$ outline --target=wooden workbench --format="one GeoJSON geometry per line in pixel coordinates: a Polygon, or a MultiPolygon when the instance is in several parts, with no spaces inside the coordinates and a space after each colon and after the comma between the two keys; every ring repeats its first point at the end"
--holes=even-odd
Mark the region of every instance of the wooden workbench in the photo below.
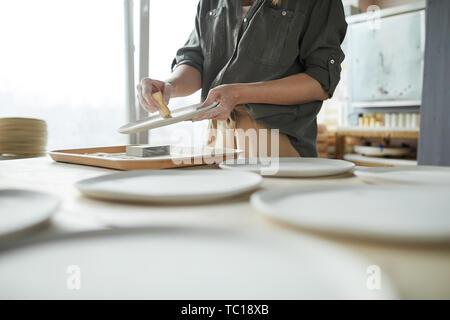
{"type": "MultiPolygon", "coordinates": [[[[371,241],[361,239],[340,237],[299,229],[289,229],[261,217],[256,210],[252,208],[246,196],[215,204],[180,206],[137,205],[99,201],[83,197],[74,187],[75,181],[117,171],[105,169],[60,163],[56,163],[46,157],[32,159],[0,161],[0,188],[24,188],[49,192],[59,195],[63,201],[62,208],[54,217],[48,226],[6,239],[0,239],[0,241],[15,241],[15,237],[36,237],[43,234],[66,234],[74,232],[98,230],[112,227],[155,226],[163,225],[190,226],[247,226],[266,228],[278,228],[287,232],[295,231],[302,236],[318,237],[344,248],[365,258],[369,263],[379,265],[397,288],[401,298],[419,299],[424,298],[450,298],[450,248],[446,246],[425,246],[371,241]]],[[[319,183],[330,184],[363,184],[360,180],[352,175],[341,178],[299,179],[265,178],[262,187],[263,189],[319,183]]]]}

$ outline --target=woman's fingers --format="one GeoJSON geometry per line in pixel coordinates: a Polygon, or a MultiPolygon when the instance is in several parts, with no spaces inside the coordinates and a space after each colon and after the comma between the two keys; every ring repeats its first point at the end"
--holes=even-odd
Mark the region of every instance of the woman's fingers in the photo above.
{"type": "Polygon", "coordinates": [[[153,91],[152,88],[152,87],[145,86],[143,90],[143,98],[144,100],[147,104],[149,106],[150,112],[154,112],[158,111],[159,107],[158,103],[155,100],[152,96],[153,91]]]}
{"type": "Polygon", "coordinates": [[[233,92],[234,88],[233,85],[221,85],[210,90],[206,99],[202,106],[205,107],[209,106],[215,102],[219,102],[219,106],[196,117],[191,120],[195,121],[199,121],[207,119],[225,120],[229,118],[232,111],[238,103],[236,95],[233,92]]]}
{"type": "Polygon", "coordinates": [[[165,82],[157,80],[155,80],[148,78],[146,78],[142,81],[146,82],[146,83],[150,88],[154,89],[153,92],[159,91],[164,92],[165,88],[165,82]]]}
{"type": "Polygon", "coordinates": [[[220,92],[221,91],[215,88],[210,90],[206,99],[202,105],[201,108],[207,107],[211,105],[216,102],[217,102],[221,103],[217,107],[200,115],[199,116],[194,118],[193,121],[200,121],[208,119],[216,119],[220,114],[222,119],[223,118],[227,119],[226,114],[227,112],[225,107],[221,104],[222,97],[220,92]]]}
{"type": "Polygon", "coordinates": [[[153,102],[152,99],[152,95],[151,97],[153,90],[152,92],[152,87],[147,86],[143,86],[142,90],[142,94],[143,98],[149,106],[154,107],[155,107],[153,102]]]}
{"type": "Polygon", "coordinates": [[[220,106],[214,109],[215,110],[208,111],[192,119],[194,121],[200,121],[208,119],[213,119],[217,117],[218,115],[222,113],[220,109],[221,108],[220,106]]]}
{"type": "MultiPolygon", "coordinates": [[[[218,94],[215,89],[211,89],[209,92],[207,97],[203,104],[202,104],[200,108],[204,108],[207,107],[216,102],[220,102],[220,99],[218,94]]],[[[215,117],[216,115],[220,113],[220,109],[221,107],[219,104],[219,106],[210,111],[208,111],[192,119],[192,121],[201,121],[207,119],[211,119],[215,117]]]]}
{"type": "Polygon", "coordinates": [[[142,108],[148,112],[154,112],[154,108],[150,107],[147,102],[143,99],[142,95],[138,94],[137,97],[138,100],[142,108]]]}
{"type": "Polygon", "coordinates": [[[144,88],[141,83],[137,85],[137,98],[142,108],[149,112],[153,112],[150,110],[152,109],[150,105],[149,105],[147,101],[144,97],[144,88]]]}
{"type": "Polygon", "coordinates": [[[164,87],[163,93],[163,97],[165,101],[165,102],[168,106],[171,97],[173,88],[171,84],[170,83],[166,83],[166,85],[164,87]]]}
{"type": "Polygon", "coordinates": [[[155,112],[159,110],[159,105],[152,95],[155,92],[162,91],[167,104],[169,101],[171,93],[171,87],[166,88],[165,83],[161,81],[155,80],[148,78],[142,79],[140,84],[137,85],[137,90],[138,94],[137,95],[139,102],[144,109],[149,112],[155,112]]]}
{"type": "Polygon", "coordinates": [[[219,99],[220,97],[218,93],[215,89],[211,89],[208,94],[208,95],[206,99],[202,105],[201,108],[203,108],[209,106],[215,102],[220,100],[219,99]]]}
{"type": "Polygon", "coordinates": [[[212,119],[219,120],[226,120],[230,118],[230,113],[221,113],[219,114],[212,118],[212,119]]]}
{"type": "Polygon", "coordinates": [[[204,113],[199,115],[193,118],[192,121],[200,121],[208,119],[210,119],[209,116],[211,115],[210,112],[206,112],[204,113]]]}
{"type": "Polygon", "coordinates": [[[155,112],[156,110],[154,106],[150,105],[144,97],[140,91],[137,95],[138,100],[140,104],[143,109],[149,112],[155,112]]]}
{"type": "Polygon", "coordinates": [[[150,112],[150,107],[147,102],[143,99],[142,92],[142,88],[141,84],[138,84],[137,87],[137,96],[136,96],[141,106],[141,107],[150,112]]]}

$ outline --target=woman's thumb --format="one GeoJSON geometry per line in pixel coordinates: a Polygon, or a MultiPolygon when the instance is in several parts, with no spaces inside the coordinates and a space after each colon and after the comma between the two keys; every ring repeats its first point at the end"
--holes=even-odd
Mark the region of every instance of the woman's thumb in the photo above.
{"type": "Polygon", "coordinates": [[[218,95],[217,97],[216,91],[212,90],[211,90],[208,95],[202,106],[202,107],[206,107],[211,105],[212,104],[217,101],[218,95]]]}

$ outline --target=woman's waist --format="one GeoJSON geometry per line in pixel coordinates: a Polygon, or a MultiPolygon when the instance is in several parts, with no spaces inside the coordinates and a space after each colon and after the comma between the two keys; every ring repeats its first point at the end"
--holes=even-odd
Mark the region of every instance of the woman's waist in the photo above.
{"type": "Polygon", "coordinates": [[[237,114],[241,114],[248,115],[248,113],[244,105],[242,104],[240,104],[235,107],[233,111],[237,114]]]}

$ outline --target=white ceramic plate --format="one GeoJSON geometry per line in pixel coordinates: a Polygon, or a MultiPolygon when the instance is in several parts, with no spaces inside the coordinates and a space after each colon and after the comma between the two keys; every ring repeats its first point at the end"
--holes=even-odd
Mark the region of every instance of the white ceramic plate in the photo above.
{"type": "Polygon", "coordinates": [[[254,190],[259,187],[262,182],[262,177],[253,173],[231,172],[227,172],[219,170],[137,170],[102,176],[81,181],[76,184],[77,188],[85,195],[101,199],[129,201],[173,203],[201,202],[218,200],[231,197],[254,190]]]}
{"type": "Polygon", "coordinates": [[[382,183],[389,182],[405,184],[431,184],[446,185],[450,186],[450,168],[446,167],[418,166],[412,166],[408,167],[358,167],[354,174],[365,181],[375,183],[382,183]]]}
{"type": "Polygon", "coordinates": [[[367,156],[378,157],[390,156],[394,157],[396,156],[398,157],[407,155],[411,152],[411,148],[402,148],[404,147],[393,148],[385,147],[387,148],[382,148],[374,146],[354,146],[354,151],[359,154],[367,156]]]}
{"type": "Polygon", "coordinates": [[[0,269],[0,299],[203,299],[386,299],[397,298],[386,276],[383,272],[381,290],[368,290],[366,286],[368,262],[329,243],[298,234],[277,230],[256,231],[248,228],[230,230],[224,229],[153,228],[106,231],[74,235],[70,237],[25,244],[1,250],[0,269]],[[77,282],[81,286],[76,290],[77,282]]]}
{"type": "Polygon", "coordinates": [[[220,165],[220,168],[239,171],[247,171],[260,173],[261,175],[268,176],[293,177],[316,177],[336,175],[346,173],[352,170],[355,166],[353,163],[342,160],[338,160],[317,158],[278,158],[272,159],[269,158],[265,159],[239,159],[226,161],[220,165]]]}
{"type": "Polygon", "coordinates": [[[410,241],[450,242],[450,213],[449,188],[432,187],[380,185],[331,186],[323,185],[312,185],[303,187],[258,192],[252,196],[251,201],[252,205],[269,217],[294,225],[317,230],[336,233],[383,239],[394,239],[410,241]]]}
{"type": "Polygon", "coordinates": [[[119,132],[125,134],[130,134],[138,132],[157,128],[173,124],[180,122],[189,120],[205,112],[215,108],[220,104],[215,103],[210,106],[200,109],[202,103],[197,104],[172,110],[171,111],[172,117],[168,118],[163,118],[158,114],[149,117],[138,121],[127,124],[123,126],[118,129],[119,132]]]}
{"type": "Polygon", "coordinates": [[[21,231],[45,222],[56,212],[60,202],[59,198],[53,195],[44,193],[24,190],[12,189],[4,189],[0,191],[0,235],[5,235],[21,231]]]}

